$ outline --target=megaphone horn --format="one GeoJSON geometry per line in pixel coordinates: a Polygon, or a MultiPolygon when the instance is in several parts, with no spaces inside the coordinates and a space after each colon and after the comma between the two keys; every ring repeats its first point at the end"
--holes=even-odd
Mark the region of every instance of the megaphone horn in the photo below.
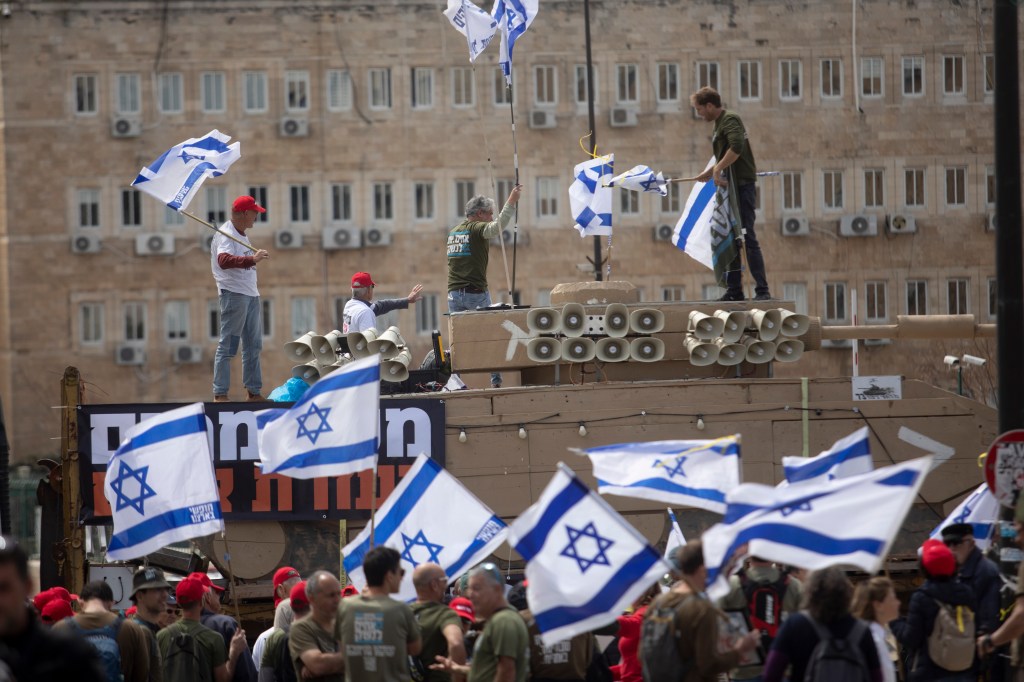
{"type": "Polygon", "coordinates": [[[630,313],[630,326],[632,330],[638,333],[649,334],[657,333],[663,329],[664,325],[664,315],[660,310],[652,308],[644,308],[635,310],[630,313]]]}
{"type": "Polygon", "coordinates": [[[717,317],[711,316],[699,311],[694,310],[689,312],[688,321],[688,329],[697,338],[701,340],[709,341],[721,336],[724,331],[725,321],[717,317]]]}
{"type": "Polygon", "coordinates": [[[380,374],[381,380],[395,383],[404,381],[409,378],[409,372],[408,367],[412,359],[411,352],[404,347],[391,358],[381,363],[380,374]]]}
{"type": "Polygon", "coordinates": [[[374,353],[370,348],[370,344],[377,339],[377,330],[370,328],[360,332],[351,332],[347,335],[347,339],[351,355],[356,359],[368,357],[374,353]]]}
{"type": "Polygon", "coordinates": [[[781,332],[782,336],[789,337],[800,337],[807,333],[810,324],[810,320],[808,316],[786,310],[779,309],[781,332]]]}
{"type": "Polygon", "coordinates": [[[719,354],[717,360],[718,364],[725,366],[733,366],[741,363],[746,359],[747,347],[739,343],[731,343],[722,338],[714,340],[715,345],[719,348],[719,354]]]}
{"type": "Polygon", "coordinates": [[[630,354],[632,359],[642,362],[656,362],[664,359],[665,348],[664,343],[661,339],[649,337],[641,337],[633,340],[630,345],[630,354]]]}
{"type": "Polygon", "coordinates": [[[527,323],[528,329],[532,332],[541,334],[548,333],[557,333],[560,331],[562,322],[562,313],[552,308],[533,308],[528,311],[527,316],[527,323]]]}
{"type": "Polygon", "coordinates": [[[733,311],[717,310],[713,316],[722,320],[724,325],[723,331],[721,335],[724,340],[729,343],[736,343],[741,339],[745,332],[747,324],[747,313],[744,311],[733,311]]]}
{"type": "Polygon", "coordinates": [[[321,367],[315,360],[304,364],[297,365],[292,368],[292,376],[301,379],[311,386],[315,382],[321,377],[321,367]]]}
{"type": "Polygon", "coordinates": [[[614,303],[607,306],[604,317],[604,331],[609,337],[618,338],[625,337],[629,330],[629,315],[628,310],[624,304],[618,303],[614,303]]]}
{"type": "Polygon", "coordinates": [[[291,360],[304,363],[314,359],[314,352],[312,346],[312,340],[316,335],[314,331],[309,331],[293,341],[286,343],[284,347],[285,352],[291,360]]]}
{"type": "Polygon", "coordinates": [[[595,350],[596,357],[603,362],[622,362],[630,359],[630,343],[623,338],[609,337],[598,339],[595,350]]]}
{"type": "Polygon", "coordinates": [[[311,338],[311,344],[316,361],[322,364],[331,364],[335,362],[337,358],[337,353],[340,346],[340,340],[343,336],[341,332],[337,330],[334,330],[322,336],[318,335],[311,338]]]}
{"type": "Polygon", "coordinates": [[[690,363],[695,366],[707,366],[713,364],[717,361],[719,353],[718,346],[699,339],[691,335],[687,335],[684,343],[690,355],[690,363]]]}
{"type": "Polygon", "coordinates": [[[398,355],[402,347],[406,345],[404,340],[401,335],[397,326],[392,326],[367,345],[371,354],[378,353],[382,356],[382,360],[393,358],[398,355]]]}
{"type": "Polygon", "coordinates": [[[746,361],[755,364],[764,364],[772,361],[775,356],[775,344],[769,341],[762,340],[749,336],[745,336],[741,341],[747,346],[746,361]]]}
{"type": "Polygon", "coordinates": [[[767,310],[751,309],[749,319],[748,328],[756,329],[761,340],[770,342],[775,340],[779,334],[781,326],[781,318],[778,309],[767,310]]]}
{"type": "Polygon", "coordinates": [[[562,346],[559,340],[551,337],[538,337],[529,340],[527,343],[527,356],[533,362],[543,363],[556,361],[560,358],[562,350],[562,346]]]}
{"type": "MultiPolygon", "coordinates": [[[[562,340],[561,347],[561,354],[563,359],[573,362],[587,362],[594,359],[596,352],[596,344],[591,340],[587,338],[567,338],[562,340]]],[[[563,321],[566,319],[563,314],[563,321]]]]}
{"type": "Polygon", "coordinates": [[[781,340],[777,345],[775,355],[775,360],[781,362],[794,362],[800,359],[804,351],[804,344],[801,340],[789,338],[781,340]]]}
{"type": "Polygon", "coordinates": [[[584,309],[582,305],[578,303],[567,303],[563,306],[561,314],[562,330],[567,337],[578,337],[582,335],[585,327],[586,317],[584,309]]]}

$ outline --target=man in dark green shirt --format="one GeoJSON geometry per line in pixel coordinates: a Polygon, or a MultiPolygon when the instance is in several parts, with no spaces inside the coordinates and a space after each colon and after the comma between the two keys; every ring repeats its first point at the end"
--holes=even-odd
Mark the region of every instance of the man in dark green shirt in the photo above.
{"type": "MultiPolygon", "coordinates": [[[[713,179],[716,185],[727,187],[729,191],[737,193],[740,220],[743,230],[743,243],[750,272],[755,284],[755,301],[772,300],[765,272],[764,260],[754,227],[756,204],[756,165],[746,130],[740,117],[734,112],[724,109],[719,93],[711,87],[703,87],[691,96],[691,102],[697,114],[706,121],[714,124],[712,138],[713,151],[716,162],[713,167],[696,176],[697,181],[704,182],[713,179]]],[[[736,257],[728,268],[726,294],[719,300],[728,301],[741,301],[745,299],[742,284],[742,260],[738,250],[736,257]]]]}
{"type": "Polygon", "coordinates": [[[447,672],[428,669],[437,656],[447,656],[460,665],[466,662],[466,654],[461,619],[458,613],[441,601],[446,590],[448,579],[443,569],[438,564],[427,562],[417,566],[413,573],[413,582],[417,595],[417,600],[412,605],[413,613],[420,627],[423,645],[418,657],[425,674],[424,679],[430,682],[448,682],[454,678],[447,672]]]}
{"type": "MultiPolygon", "coordinates": [[[[227,649],[221,634],[202,625],[200,619],[205,588],[196,578],[188,577],[178,583],[176,590],[177,605],[182,609],[182,619],[157,633],[157,641],[165,673],[177,664],[171,659],[172,649],[177,650],[176,639],[179,634],[189,635],[204,652],[205,659],[211,670],[211,677],[217,682],[228,682],[232,677],[240,656],[247,648],[244,631],[240,628],[236,630],[227,649]]],[[[188,653],[178,652],[174,656],[188,656],[188,653]]]]}

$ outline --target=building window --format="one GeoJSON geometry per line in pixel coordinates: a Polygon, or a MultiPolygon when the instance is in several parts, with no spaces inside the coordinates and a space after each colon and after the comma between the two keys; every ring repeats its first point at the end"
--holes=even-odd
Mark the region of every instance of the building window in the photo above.
{"type": "Polygon", "coordinates": [[[656,64],[657,72],[656,101],[660,104],[674,104],[680,102],[680,69],[678,63],[660,63],[656,64]]]}
{"type": "Polygon", "coordinates": [[[552,106],[557,105],[557,74],[554,66],[546,65],[534,66],[534,101],[537,106],[552,106]]]}
{"type": "Polygon", "coordinates": [[[493,69],[492,87],[493,97],[493,102],[495,106],[508,106],[511,101],[511,94],[505,77],[503,71],[500,66],[493,69]]]}
{"type": "Polygon", "coordinates": [[[415,305],[416,317],[416,329],[417,333],[422,335],[431,334],[434,330],[439,328],[439,299],[438,294],[424,294],[422,300],[415,305]]]}
{"type": "Polygon", "coordinates": [[[953,278],[947,280],[947,313],[953,315],[970,313],[969,296],[969,280],[964,278],[953,278]]]}
{"type": "Polygon", "coordinates": [[[963,55],[947,55],[943,57],[943,91],[944,95],[961,97],[966,94],[965,85],[965,59],[963,55]]]}
{"type": "Polygon", "coordinates": [[[904,170],[905,200],[905,206],[909,208],[921,207],[925,207],[925,170],[918,168],[909,168],[904,170]]]}
{"type": "Polygon", "coordinates": [[[352,219],[352,188],[350,184],[344,183],[335,183],[330,186],[331,206],[331,222],[350,222],[352,219]]]}
{"type": "Polygon", "coordinates": [[[783,210],[788,211],[798,211],[803,209],[802,196],[802,172],[782,172],[782,202],[783,210]]]}
{"type": "Polygon", "coordinates": [[[619,191],[619,201],[620,215],[627,216],[637,215],[640,213],[639,202],[639,193],[631,191],[619,191]]]}
{"type": "Polygon", "coordinates": [[[888,319],[887,298],[887,282],[883,281],[869,281],[865,283],[866,295],[865,299],[866,322],[883,322],[888,319]]]}
{"type": "Polygon", "coordinates": [[[373,184],[374,210],[374,219],[380,221],[388,221],[393,220],[393,207],[392,184],[387,182],[381,182],[373,184]]]}
{"type": "Polygon", "coordinates": [[[291,299],[291,334],[292,338],[297,338],[310,331],[314,331],[317,329],[316,320],[316,300],[314,296],[296,296],[291,299]]]}
{"type": "Polygon", "coordinates": [[[185,216],[177,211],[166,206],[164,208],[164,224],[169,227],[178,227],[184,225],[185,220],[185,216]]]}
{"type": "Polygon", "coordinates": [[[220,308],[219,299],[214,298],[207,301],[207,327],[209,338],[216,340],[220,338],[220,308]]]}
{"type": "Polygon", "coordinates": [[[83,228],[98,228],[100,225],[100,191],[97,189],[79,189],[77,192],[78,216],[78,227],[83,228]]]}
{"type": "Polygon", "coordinates": [[[182,341],[189,339],[189,305],[188,301],[182,300],[173,300],[165,303],[165,327],[166,339],[169,341],[182,341]]]}
{"type": "Polygon", "coordinates": [[[456,67],[451,70],[452,86],[452,105],[455,107],[470,107],[475,105],[475,85],[472,68],[466,67],[456,67]]]}
{"type": "Polygon", "coordinates": [[[945,170],[945,193],[947,206],[966,206],[966,187],[967,171],[966,167],[947,167],[945,170]]]}
{"type": "Polygon", "coordinates": [[[414,212],[416,220],[429,220],[433,219],[435,214],[434,205],[434,183],[414,183],[414,212]]]}
{"type": "Polygon", "coordinates": [[[988,277],[987,282],[988,314],[989,318],[995,320],[997,317],[997,312],[998,308],[997,303],[998,297],[997,280],[993,277],[988,277]]]}
{"type": "Polygon", "coordinates": [[[883,96],[884,68],[884,61],[882,58],[872,57],[862,59],[861,64],[861,96],[869,98],[883,96]]]}
{"type": "MultiPolygon", "coordinates": [[[[661,213],[668,214],[676,216],[681,214],[682,210],[682,198],[681,200],[682,187],[682,183],[670,183],[667,187],[668,194],[661,197],[661,213]]],[[[632,192],[628,192],[632,194],[639,194],[632,192]]]]}
{"type": "Polygon", "coordinates": [[[116,113],[122,115],[135,115],[141,113],[141,82],[140,75],[136,73],[122,73],[116,75],[116,81],[117,85],[116,94],[116,113]]]}
{"type": "Polygon", "coordinates": [[[269,216],[268,189],[266,186],[248,186],[248,195],[253,197],[258,205],[268,210],[264,213],[257,213],[256,222],[265,223],[269,221],[268,214],[269,216]]]}
{"type": "Polygon", "coordinates": [[[310,221],[310,189],[308,185],[289,185],[289,193],[290,221],[293,223],[306,223],[310,221]]]}
{"type": "Polygon", "coordinates": [[[201,74],[201,108],[204,113],[222,113],[226,110],[225,97],[225,74],[222,72],[209,72],[201,74]]]}
{"type": "Polygon", "coordinates": [[[80,338],[81,344],[101,344],[104,340],[104,304],[97,302],[90,302],[79,304],[80,338]]]}
{"type": "Polygon", "coordinates": [[[825,282],[825,322],[834,324],[847,321],[846,292],[846,282],[825,282]]]}
{"type": "Polygon", "coordinates": [[[923,280],[908,280],[906,283],[906,311],[908,315],[926,315],[928,310],[927,301],[927,281],[923,280]]]}
{"type": "Polygon", "coordinates": [[[537,179],[537,218],[554,217],[558,216],[558,186],[559,182],[557,177],[542,177],[537,179]]]}
{"type": "Polygon", "coordinates": [[[219,226],[227,221],[227,205],[226,188],[222,186],[211,186],[205,188],[205,196],[208,222],[212,223],[219,226]]]}
{"type": "Polygon", "coordinates": [[[780,90],[779,94],[781,100],[798,100],[802,98],[802,62],[799,60],[792,59],[790,60],[780,60],[779,65],[780,90]]]}
{"type": "MultiPolygon", "coordinates": [[[[508,178],[500,178],[495,181],[496,190],[495,200],[499,206],[503,206],[511,191],[515,185],[514,179],[508,178]]],[[[459,207],[459,213],[461,216],[463,207],[459,207]]]]}
{"type": "Polygon", "coordinates": [[[697,89],[704,87],[710,87],[716,90],[720,90],[719,85],[719,66],[718,62],[708,61],[699,61],[695,62],[696,82],[697,89]]]}
{"type": "Polygon", "coordinates": [[[864,169],[864,204],[865,208],[881,208],[885,206],[884,187],[884,173],[883,169],[864,169]]]}
{"type": "Polygon", "coordinates": [[[844,207],[843,194],[843,171],[823,171],[823,195],[824,207],[827,209],[841,209],[844,207]]]}
{"type": "Polygon", "coordinates": [[[142,302],[129,302],[124,304],[123,310],[124,332],[124,340],[127,342],[144,342],[146,339],[146,304],[142,302]]]}
{"type": "Polygon", "coordinates": [[[263,297],[261,298],[262,314],[262,335],[264,339],[271,338],[273,334],[273,312],[273,300],[269,298],[263,297]]]}
{"type": "Polygon", "coordinates": [[[739,91],[739,99],[748,101],[761,99],[761,62],[753,60],[743,60],[738,63],[739,91]]]}
{"type": "Polygon", "coordinates": [[[807,287],[806,283],[800,282],[789,282],[783,284],[783,298],[794,302],[794,310],[796,313],[808,315],[808,304],[807,287]]]}
{"type": "Polygon", "coordinates": [[[842,86],[842,60],[829,58],[820,60],[821,70],[821,94],[822,98],[841,98],[843,93],[842,86]]]}
{"type": "MultiPolygon", "coordinates": [[[[575,104],[582,106],[587,106],[588,102],[587,73],[587,67],[583,64],[576,64],[574,70],[574,96],[575,104]]],[[[598,85],[600,81],[598,75],[598,69],[596,65],[592,66],[594,82],[594,103],[597,104],[599,100],[598,91],[598,85]]]]}
{"type": "Polygon", "coordinates": [[[177,114],[182,113],[184,109],[183,102],[183,77],[181,73],[165,73],[159,75],[158,80],[159,100],[161,113],[168,114],[177,114]]]}
{"type": "Polygon", "coordinates": [[[291,113],[308,111],[310,107],[309,103],[310,81],[310,77],[308,71],[285,71],[285,107],[287,112],[291,113]]]}
{"type": "Polygon", "coordinates": [[[924,56],[914,56],[912,57],[903,57],[902,62],[903,81],[902,94],[906,96],[919,96],[924,94],[924,56]]]}
{"type": "Polygon", "coordinates": [[[994,207],[996,203],[996,178],[994,168],[994,166],[986,166],[986,204],[990,207],[994,207]]]}
{"type": "Polygon", "coordinates": [[[391,72],[389,68],[371,68],[369,71],[370,108],[376,110],[385,110],[392,108],[391,77],[391,72]]]}
{"type": "Polygon", "coordinates": [[[121,223],[123,227],[140,227],[142,223],[141,193],[133,189],[121,189],[121,223]]]}
{"type": "Polygon", "coordinates": [[[661,292],[662,295],[661,300],[665,302],[676,302],[685,301],[685,288],[681,285],[670,285],[662,287],[661,292]]]}
{"type": "MultiPolygon", "coordinates": [[[[465,212],[465,208],[469,201],[475,194],[475,182],[472,180],[455,180],[455,216],[463,216],[465,212]]],[[[501,197],[495,197],[495,203],[502,201],[501,197]]]]}
{"type": "Polygon", "coordinates": [[[624,104],[635,104],[639,102],[638,86],[638,67],[634,64],[618,64],[616,67],[616,102],[621,105],[624,104]]]}
{"type": "Polygon", "coordinates": [[[983,55],[983,91],[985,95],[991,95],[994,93],[995,65],[994,56],[991,52],[983,55]]]}
{"type": "Polygon", "coordinates": [[[328,110],[332,112],[349,111],[352,107],[352,86],[350,73],[346,70],[331,69],[326,72],[327,103],[328,110]]]}
{"type": "Polygon", "coordinates": [[[412,108],[417,110],[433,108],[433,82],[434,76],[433,69],[422,67],[414,67],[411,72],[411,104],[412,108]]]}
{"type": "Polygon", "coordinates": [[[98,110],[97,83],[97,76],[93,74],[79,74],[74,76],[75,100],[75,110],[76,114],[96,114],[98,110]]]}
{"type": "Polygon", "coordinates": [[[246,113],[259,113],[266,112],[268,108],[268,102],[267,91],[268,87],[267,74],[264,72],[248,71],[243,73],[243,108],[246,113]]]}

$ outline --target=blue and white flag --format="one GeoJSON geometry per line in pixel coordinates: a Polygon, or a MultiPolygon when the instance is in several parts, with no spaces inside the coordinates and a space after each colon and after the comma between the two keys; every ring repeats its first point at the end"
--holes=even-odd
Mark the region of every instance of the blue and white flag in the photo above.
{"type": "Polygon", "coordinates": [[[726,494],[740,484],[740,436],[735,435],[712,440],[662,441],[618,444],[573,451],[590,457],[600,493],[652,500],[676,505],[702,508],[724,514],[726,494]]]}
{"type": "Polygon", "coordinates": [[[862,427],[851,434],[837,441],[827,450],[812,458],[791,456],[783,457],[783,465],[786,482],[790,485],[816,483],[867,473],[874,469],[869,444],[869,431],[867,427],[862,427]]]}
{"type": "Polygon", "coordinates": [[[522,513],[509,527],[509,541],[526,562],[527,596],[544,645],[548,646],[615,621],[617,616],[669,570],[669,566],[639,532],[577,478],[571,469],[559,462],[558,469],[536,503],[522,513]]]}
{"type": "Polygon", "coordinates": [[[614,155],[610,154],[582,162],[574,167],[574,180],[569,188],[569,201],[575,227],[583,237],[612,234],[612,215],[613,193],[606,183],[613,173],[614,155]]]}
{"type": "Polygon", "coordinates": [[[607,186],[614,187],[640,192],[654,192],[666,197],[668,193],[666,180],[661,172],[655,173],[649,166],[637,165],[628,171],[617,176],[608,181],[607,186]]]}
{"type": "Polygon", "coordinates": [[[207,433],[207,422],[201,402],[159,414],[127,429],[125,438],[108,463],[103,491],[112,509],[113,533],[106,553],[110,560],[122,561],[142,557],[170,544],[224,531],[220,500],[207,433]]]}
{"type": "MultiPolygon", "coordinates": [[[[711,222],[716,203],[716,188],[713,180],[703,183],[695,183],[688,198],[683,212],[676,224],[672,240],[674,244],[692,258],[709,269],[714,269],[712,254],[711,235],[711,222]]],[[[715,160],[713,156],[704,170],[708,170],[714,165],[715,160]]]]}
{"type": "Polygon", "coordinates": [[[686,544],[686,539],[679,525],[674,511],[668,507],[667,512],[671,525],[670,532],[666,544],[666,548],[664,558],[671,563],[671,555],[674,550],[686,544]]]}
{"type": "Polygon", "coordinates": [[[469,58],[472,63],[486,48],[490,43],[498,27],[498,21],[490,14],[468,0],[448,0],[448,7],[443,13],[454,27],[466,37],[469,49],[469,58]]]}
{"type": "Polygon", "coordinates": [[[878,469],[866,474],[819,483],[776,488],[750,483],[739,486],[727,495],[728,507],[723,521],[702,534],[703,550],[708,574],[709,596],[715,600],[728,593],[729,566],[739,552],[812,570],[838,565],[855,566],[870,574],[878,571],[928,473],[932,456],[924,457],[878,469]]]}
{"type": "Polygon", "coordinates": [[[498,23],[498,29],[501,33],[499,61],[508,84],[512,84],[512,53],[516,42],[529,27],[538,13],[539,5],[539,0],[495,0],[491,14],[498,23]]]}
{"type": "Polygon", "coordinates": [[[266,410],[256,413],[261,467],[264,474],[276,473],[300,479],[346,475],[376,466],[379,436],[380,356],[376,354],[348,364],[316,382],[291,408],[266,410]]]}
{"type": "Polygon", "coordinates": [[[223,175],[240,156],[240,142],[228,143],[231,137],[214,130],[200,138],[191,138],[173,147],[161,155],[151,164],[143,168],[131,185],[158,199],[172,209],[180,211],[186,208],[206,178],[223,175]]]}
{"type": "Polygon", "coordinates": [[[934,528],[930,535],[931,539],[941,539],[941,530],[947,526],[953,524],[966,523],[972,525],[975,543],[982,552],[986,552],[991,544],[993,531],[996,526],[999,516],[999,504],[985,482],[978,487],[956,507],[950,515],[934,528]]]}
{"type": "Polygon", "coordinates": [[[407,601],[415,599],[416,593],[412,581],[413,570],[420,564],[430,562],[441,565],[449,580],[453,580],[495,551],[506,538],[507,525],[450,474],[429,457],[421,454],[376,514],[373,543],[369,524],[343,551],[343,565],[350,581],[360,587],[366,585],[362,565],[364,556],[373,544],[391,547],[399,552],[405,572],[398,598],[407,601]]]}

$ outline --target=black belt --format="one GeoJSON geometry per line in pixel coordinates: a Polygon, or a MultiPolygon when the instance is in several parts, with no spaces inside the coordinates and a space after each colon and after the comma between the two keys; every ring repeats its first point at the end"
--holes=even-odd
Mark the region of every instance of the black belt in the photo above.
{"type": "Polygon", "coordinates": [[[486,290],[468,286],[462,288],[450,290],[453,292],[460,292],[474,294],[481,294],[486,293],[486,290]]]}

